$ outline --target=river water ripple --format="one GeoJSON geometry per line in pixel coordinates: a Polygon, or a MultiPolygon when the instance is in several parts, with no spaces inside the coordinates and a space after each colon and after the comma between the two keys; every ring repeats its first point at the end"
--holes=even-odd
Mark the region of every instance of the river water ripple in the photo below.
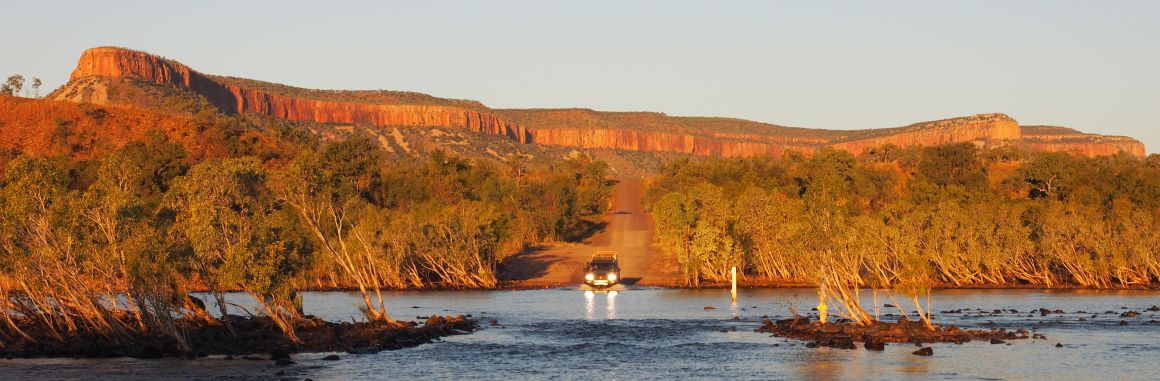
{"type": "MultiPolygon", "coordinates": [[[[816,300],[812,289],[767,289],[741,290],[738,304],[730,303],[728,290],[688,290],[629,288],[607,292],[567,289],[520,291],[446,291],[389,293],[389,311],[396,319],[409,320],[436,314],[472,314],[484,324],[480,331],[409,349],[366,355],[343,355],[340,361],[324,361],[325,353],[293,355],[294,365],[276,368],[270,362],[212,358],[194,360],[68,359],[0,360],[0,380],[97,379],[212,379],[216,380],[291,379],[337,380],[358,379],[495,379],[607,380],[674,379],[885,379],[1036,379],[1160,379],[1160,313],[1143,310],[1160,302],[1160,293],[1149,291],[952,290],[936,292],[932,301],[936,322],[971,328],[1001,327],[1034,329],[1048,340],[1016,340],[1005,346],[979,342],[934,345],[934,357],[913,356],[914,345],[889,344],[883,352],[804,347],[804,343],[753,332],[766,314],[772,319],[788,317],[791,307],[807,312],[816,300]],[[1039,307],[1066,312],[1041,317],[1039,307]],[[1142,315],[1123,319],[1119,314],[1133,309],[1142,315]],[[963,313],[937,313],[961,309],[963,313]]],[[[320,292],[304,294],[306,312],[332,320],[357,319],[360,300],[354,293],[320,292]]],[[[244,306],[253,303],[241,295],[233,295],[234,302],[244,306]]],[[[884,308],[881,312],[898,314],[897,310],[884,308]]]]}

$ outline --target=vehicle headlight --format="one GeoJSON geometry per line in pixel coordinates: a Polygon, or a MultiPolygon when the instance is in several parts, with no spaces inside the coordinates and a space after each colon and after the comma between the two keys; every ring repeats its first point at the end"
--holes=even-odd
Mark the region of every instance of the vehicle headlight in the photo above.
{"type": "Polygon", "coordinates": [[[595,279],[595,275],[592,273],[587,273],[585,277],[586,280],[591,281],[595,279]]]}
{"type": "Polygon", "coordinates": [[[616,281],[618,277],[619,276],[615,273],[609,273],[607,277],[608,280],[611,281],[616,281]]]}

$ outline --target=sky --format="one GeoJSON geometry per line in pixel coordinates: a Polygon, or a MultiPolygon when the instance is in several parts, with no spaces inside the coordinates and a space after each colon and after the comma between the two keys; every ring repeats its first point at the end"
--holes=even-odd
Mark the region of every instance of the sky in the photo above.
{"type": "Polygon", "coordinates": [[[1144,142],[1151,154],[1160,148],[1160,1],[680,1],[267,1],[200,1],[196,2],[0,0],[0,75],[19,73],[44,80],[43,93],[64,83],[84,48],[111,45],[146,51],[183,62],[198,71],[322,89],[382,89],[416,91],[441,97],[478,100],[493,108],[588,108],[613,111],[655,111],[684,116],[728,116],[790,126],[837,129],[879,128],[980,113],[1003,112],[1024,124],[1060,125],[1094,133],[1131,136],[1144,142]]]}

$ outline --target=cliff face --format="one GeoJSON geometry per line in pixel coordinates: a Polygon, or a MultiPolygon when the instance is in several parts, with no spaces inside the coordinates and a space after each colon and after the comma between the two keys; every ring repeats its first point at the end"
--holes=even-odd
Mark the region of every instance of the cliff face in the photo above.
{"type": "Polygon", "coordinates": [[[233,87],[228,87],[229,92],[237,102],[236,110],[255,113],[296,121],[310,121],[323,123],[364,124],[380,126],[445,127],[462,128],[475,132],[506,136],[521,142],[528,142],[528,132],[521,126],[509,124],[499,117],[491,114],[451,107],[424,105],[379,105],[308,100],[270,94],[233,87]]]}
{"type": "Polygon", "coordinates": [[[230,102],[228,88],[179,63],[146,53],[124,49],[107,47],[87,49],[78,60],[77,66],[70,77],[70,83],[82,80],[89,77],[129,78],[186,88],[202,95],[224,112],[238,112],[235,102],[230,102]]]}
{"type": "Polygon", "coordinates": [[[394,105],[328,101],[298,98],[249,89],[220,82],[176,62],[145,53],[117,48],[102,47],[85,51],[70,78],[70,82],[92,77],[130,78],[187,88],[203,96],[222,111],[228,113],[256,113],[296,121],[310,121],[324,123],[365,124],[383,126],[453,127],[484,133],[504,135],[523,142],[527,142],[527,133],[522,127],[509,124],[497,116],[461,108],[432,105],[394,105]]]}
{"type": "Polygon", "coordinates": [[[301,89],[270,83],[201,74],[180,63],[146,53],[119,48],[101,47],[83,52],[68,86],[49,96],[61,100],[118,103],[108,89],[92,79],[135,80],[187,89],[201,96],[224,113],[256,113],[295,121],[382,126],[440,127],[461,129],[506,137],[521,143],[719,156],[778,156],[789,150],[808,153],[827,146],[860,154],[880,145],[924,146],[971,141],[982,146],[1014,144],[1037,150],[1074,152],[1086,155],[1114,154],[1121,151],[1138,156],[1144,156],[1143,144],[1128,138],[1074,133],[1065,138],[1038,132],[1030,134],[1013,119],[1003,114],[989,114],[921,123],[897,128],[853,131],[815,130],[780,126],[736,119],[672,117],[659,113],[612,113],[581,109],[533,110],[494,110],[472,101],[448,100],[415,93],[389,92],[342,92],[301,89]]]}
{"type": "Polygon", "coordinates": [[[1022,126],[1024,140],[1019,144],[1025,149],[1038,151],[1065,152],[1092,157],[1097,156],[1109,156],[1123,153],[1135,157],[1142,157],[1146,155],[1145,146],[1140,142],[1131,138],[1120,136],[1109,136],[1094,134],[1089,134],[1062,127],[1048,126],[1022,126]]]}
{"type": "Polygon", "coordinates": [[[835,139],[771,136],[701,131],[686,133],[675,133],[607,128],[550,128],[529,130],[532,143],[588,148],[606,148],[639,151],[670,152],[699,155],[732,157],[779,156],[788,150],[808,154],[826,146],[861,154],[873,148],[888,144],[904,147],[911,146],[928,146],[952,143],[973,142],[986,146],[1008,144],[1019,141],[1021,137],[1020,127],[1014,119],[1002,114],[987,114],[918,124],[894,129],[860,131],[835,139]]]}
{"type": "Polygon", "coordinates": [[[600,148],[656,152],[667,152],[708,156],[737,157],[768,156],[779,156],[789,149],[804,153],[810,153],[816,150],[814,146],[782,144],[753,141],[722,140],[711,137],[701,137],[690,134],[683,134],[617,129],[578,128],[551,128],[529,130],[532,143],[587,148],[600,148]]]}
{"type": "Polygon", "coordinates": [[[904,147],[909,146],[927,146],[954,143],[973,142],[984,146],[1006,144],[1019,141],[1022,136],[1018,122],[1004,114],[984,114],[969,117],[950,119],[913,125],[892,130],[888,133],[876,137],[862,138],[846,142],[839,142],[832,144],[833,147],[846,150],[856,154],[861,154],[872,148],[888,144],[904,147]]]}

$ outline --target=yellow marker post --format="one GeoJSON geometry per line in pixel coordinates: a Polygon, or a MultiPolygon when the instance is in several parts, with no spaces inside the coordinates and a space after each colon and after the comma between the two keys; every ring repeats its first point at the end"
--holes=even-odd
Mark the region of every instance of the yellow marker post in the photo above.
{"type": "Polygon", "coordinates": [[[822,324],[827,322],[827,307],[824,301],[825,300],[820,300],[820,302],[817,308],[819,312],[819,320],[822,324]]]}

